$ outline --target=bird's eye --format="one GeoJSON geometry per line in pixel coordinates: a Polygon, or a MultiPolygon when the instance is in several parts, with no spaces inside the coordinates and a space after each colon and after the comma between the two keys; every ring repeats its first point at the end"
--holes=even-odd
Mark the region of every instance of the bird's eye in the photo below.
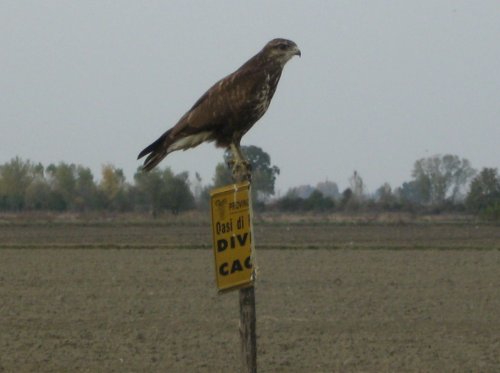
{"type": "Polygon", "coordinates": [[[288,45],[284,44],[280,44],[279,47],[279,49],[284,50],[286,50],[288,47],[288,45]]]}

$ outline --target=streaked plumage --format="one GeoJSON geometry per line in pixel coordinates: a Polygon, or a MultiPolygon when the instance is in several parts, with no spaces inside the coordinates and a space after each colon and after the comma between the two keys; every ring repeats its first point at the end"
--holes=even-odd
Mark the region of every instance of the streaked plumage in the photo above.
{"type": "Polygon", "coordinates": [[[161,135],[157,140],[140,152],[138,159],[148,154],[142,169],[149,171],[171,152],[178,150],[185,150],[196,146],[203,142],[215,141],[216,146],[226,148],[230,147],[236,157],[241,159],[240,142],[242,137],[262,116],[267,110],[275,91],[284,66],[293,56],[302,54],[294,42],[284,39],[273,39],[262,50],[233,73],[222,79],[213,85],[174,126],[161,135]]]}

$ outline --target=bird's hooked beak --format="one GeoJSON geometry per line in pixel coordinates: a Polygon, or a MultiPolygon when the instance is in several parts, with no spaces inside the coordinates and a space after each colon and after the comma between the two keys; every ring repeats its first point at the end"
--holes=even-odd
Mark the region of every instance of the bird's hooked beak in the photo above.
{"type": "Polygon", "coordinates": [[[301,57],[301,53],[300,49],[296,46],[295,48],[294,55],[296,55],[300,57],[301,57]]]}

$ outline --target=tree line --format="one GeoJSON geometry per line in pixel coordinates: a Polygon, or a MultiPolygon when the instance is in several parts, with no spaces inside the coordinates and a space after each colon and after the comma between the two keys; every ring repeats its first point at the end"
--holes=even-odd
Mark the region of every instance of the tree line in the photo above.
{"type": "Polygon", "coordinates": [[[454,155],[436,155],[418,160],[413,164],[412,179],[393,189],[387,182],[371,194],[366,193],[362,177],[355,170],[349,181],[349,187],[340,192],[336,183],[329,181],[318,183],[316,187],[306,185],[290,189],[283,198],[275,200],[278,210],[301,211],[315,210],[320,211],[406,211],[416,213],[440,213],[444,212],[469,213],[488,220],[500,220],[500,177],[496,168],[484,168],[479,172],[472,168],[468,160],[454,155]]]}
{"type": "MultiPolygon", "coordinates": [[[[225,153],[223,162],[217,165],[212,183],[204,186],[199,175],[195,174],[194,180],[190,180],[188,172],[175,173],[169,168],[156,168],[149,172],[144,172],[139,169],[135,172],[132,182],[127,181],[123,170],[110,164],[102,165],[100,181],[96,180],[89,167],[62,162],[46,166],[16,157],[0,166],[0,211],[73,211],[77,212],[100,211],[127,212],[148,212],[155,216],[165,211],[175,213],[196,208],[208,209],[209,191],[215,187],[226,185],[232,182],[231,174],[226,165],[230,158],[229,154],[225,153]]],[[[279,173],[278,167],[270,165],[270,156],[259,147],[249,146],[244,148],[247,157],[253,165],[253,192],[256,202],[273,194],[276,177],[279,173]]]]}
{"type": "Polygon", "coordinates": [[[156,170],[150,173],[136,172],[133,183],[128,183],[122,170],[108,164],[103,166],[101,172],[101,180],[97,183],[90,169],[81,165],[70,164],[62,162],[44,167],[41,163],[36,164],[17,157],[0,166],[0,211],[27,211],[38,210],[61,211],[75,211],[79,212],[107,210],[120,212],[131,211],[149,211],[154,214],[167,209],[176,212],[189,209],[194,207],[194,198],[188,184],[188,173],[174,174],[170,169],[156,170]]]}
{"type": "MultiPolygon", "coordinates": [[[[242,149],[252,166],[252,191],[255,208],[260,209],[295,212],[380,211],[409,211],[418,213],[463,212],[475,214],[485,219],[500,220],[500,177],[496,168],[484,168],[479,172],[472,168],[468,160],[454,155],[437,155],[417,160],[413,165],[412,179],[393,189],[387,182],[371,194],[367,193],[362,177],[355,171],[349,180],[349,187],[340,192],[336,183],[331,181],[320,182],[316,186],[306,185],[290,188],[283,197],[271,198],[275,193],[275,183],[280,171],[276,165],[272,165],[270,155],[257,146],[247,146],[242,149]]],[[[192,209],[208,209],[209,191],[215,187],[230,184],[232,180],[227,164],[230,160],[230,153],[224,153],[224,161],[216,165],[212,182],[205,186],[197,173],[192,180],[187,172],[176,174],[169,168],[157,168],[147,173],[137,170],[131,182],[127,181],[123,171],[110,164],[103,165],[98,182],[88,167],[62,162],[46,166],[16,157],[0,166],[0,211],[66,211],[85,212],[89,211],[148,212],[155,216],[165,211],[176,213],[192,209]]]]}

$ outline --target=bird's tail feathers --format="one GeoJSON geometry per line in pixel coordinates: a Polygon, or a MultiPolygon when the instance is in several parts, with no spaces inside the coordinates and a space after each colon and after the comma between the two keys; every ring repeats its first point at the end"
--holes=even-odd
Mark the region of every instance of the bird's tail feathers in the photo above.
{"type": "Polygon", "coordinates": [[[144,162],[143,167],[142,167],[144,171],[150,171],[167,156],[168,152],[168,146],[166,141],[170,131],[167,131],[155,141],[140,152],[137,159],[139,159],[147,155],[148,155],[144,162]]]}

